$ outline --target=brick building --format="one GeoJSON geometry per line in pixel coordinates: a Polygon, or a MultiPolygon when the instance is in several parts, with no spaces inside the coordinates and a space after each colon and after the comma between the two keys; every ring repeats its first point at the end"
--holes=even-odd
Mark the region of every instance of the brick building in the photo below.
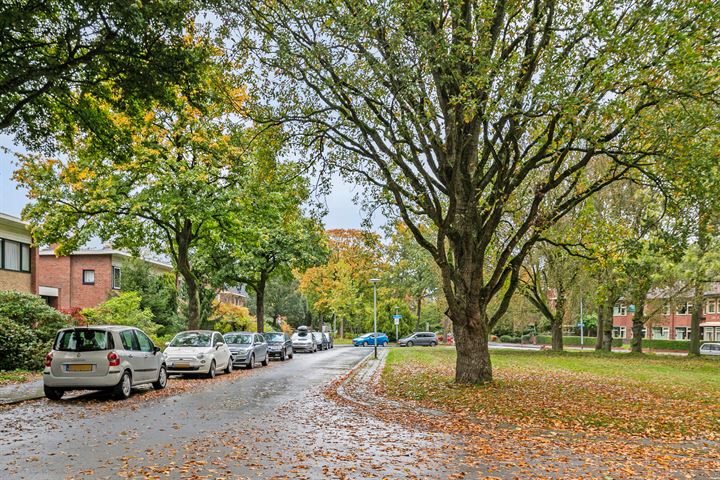
{"type": "Polygon", "coordinates": [[[35,249],[31,248],[31,237],[28,225],[19,218],[2,213],[0,213],[0,290],[12,290],[30,293],[35,291],[34,275],[35,265],[34,253],[35,249]]]}
{"type": "MultiPolygon", "coordinates": [[[[643,330],[643,338],[656,339],[689,340],[691,331],[692,303],[681,298],[668,299],[656,294],[649,296],[646,311],[652,313],[643,330]]],[[[703,315],[700,322],[701,334],[701,339],[705,341],[720,341],[720,283],[713,283],[704,294],[704,300],[703,315]]],[[[628,339],[632,338],[632,318],[635,311],[635,306],[621,300],[615,305],[613,313],[613,336],[617,338],[628,339]]]]}
{"type": "MultiPolygon", "coordinates": [[[[111,249],[87,250],[78,250],[66,256],[56,256],[52,249],[43,249],[38,252],[36,273],[37,293],[41,296],[53,307],[63,311],[93,307],[107,300],[111,291],[120,289],[122,272],[125,262],[133,256],[125,252],[111,249]]],[[[145,260],[151,266],[151,270],[158,274],[172,272],[172,266],[160,262],[145,260]]]]}

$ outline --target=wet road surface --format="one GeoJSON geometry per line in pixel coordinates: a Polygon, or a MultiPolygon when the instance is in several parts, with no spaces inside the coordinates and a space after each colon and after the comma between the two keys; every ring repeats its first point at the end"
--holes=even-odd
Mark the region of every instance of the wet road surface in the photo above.
{"type": "Polygon", "coordinates": [[[373,350],[363,348],[337,347],[333,350],[311,354],[296,354],[292,361],[276,362],[250,372],[198,383],[198,388],[177,395],[147,399],[138,394],[134,402],[117,402],[96,394],[64,399],[59,402],[33,401],[0,410],[0,478],[56,479],[63,478],[364,478],[449,478],[442,464],[444,439],[439,435],[407,429],[326,399],[322,393],[328,384],[348,371],[373,350]]]}

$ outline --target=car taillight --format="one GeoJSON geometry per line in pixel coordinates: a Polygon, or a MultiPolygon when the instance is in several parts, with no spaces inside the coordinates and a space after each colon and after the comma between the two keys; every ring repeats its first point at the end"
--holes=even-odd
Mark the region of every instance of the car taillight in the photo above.
{"type": "Polygon", "coordinates": [[[53,357],[52,352],[51,352],[46,355],[44,362],[45,367],[51,367],[53,357]]]}
{"type": "Polygon", "coordinates": [[[118,355],[114,352],[109,352],[107,356],[109,364],[109,366],[119,366],[120,364],[120,359],[118,355]]]}

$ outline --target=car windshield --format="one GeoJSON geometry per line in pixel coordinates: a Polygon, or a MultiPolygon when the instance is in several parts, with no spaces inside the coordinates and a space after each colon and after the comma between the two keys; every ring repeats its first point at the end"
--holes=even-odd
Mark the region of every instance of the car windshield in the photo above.
{"type": "Polygon", "coordinates": [[[305,337],[309,335],[309,332],[304,330],[302,330],[297,332],[296,331],[295,335],[302,338],[303,337],[305,337]]]}
{"type": "Polygon", "coordinates": [[[112,341],[107,332],[103,330],[89,329],[78,329],[76,330],[67,330],[59,333],[55,343],[54,349],[60,351],[71,351],[75,352],[88,351],[99,351],[113,349],[112,341]]]}
{"type": "Polygon", "coordinates": [[[284,334],[280,332],[268,332],[264,334],[267,342],[273,342],[284,341],[284,334]]]}
{"type": "Polygon", "coordinates": [[[178,334],[177,334],[170,344],[171,347],[210,347],[211,334],[202,332],[183,332],[178,334]]]}
{"type": "Polygon", "coordinates": [[[227,334],[223,337],[228,344],[239,345],[249,345],[253,343],[252,334],[227,334]]]}

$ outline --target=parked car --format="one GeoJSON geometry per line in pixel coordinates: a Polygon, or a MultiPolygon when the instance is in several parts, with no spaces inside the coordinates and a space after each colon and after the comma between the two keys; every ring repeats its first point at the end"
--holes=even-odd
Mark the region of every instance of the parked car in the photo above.
{"type": "Polygon", "coordinates": [[[317,351],[318,347],[314,336],[309,332],[308,328],[304,326],[300,326],[297,331],[293,334],[292,339],[292,345],[294,351],[303,351],[313,353],[317,351]]]}
{"type": "Polygon", "coordinates": [[[328,342],[329,348],[334,348],[334,340],[331,333],[329,332],[323,332],[326,337],[328,342]]]}
{"type": "Polygon", "coordinates": [[[438,343],[438,339],[435,333],[429,332],[417,332],[405,337],[398,340],[398,345],[411,347],[415,345],[422,346],[436,346],[438,343]]]}
{"type": "Polygon", "coordinates": [[[368,346],[378,344],[376,345],[387,346],[389,342],[389,339],[387,335],[383,333],[379,333],[375,334],[371,332],[352,339],[352,341],[354,346],[368,346]]]}
{"type": "Polygon", "coordinates": [[[243,366],[248,369],[253,369],[258,360],[263,366],[267,366],[269,362],[268,353],[268,345],[263,335],[257,333],[247,332],[232,332],[224,335],[224,338],[233,356],[233,366],[243,366]]]}
{"type": "Polygon", "coordinates": [[[165,355],[169,374],[203,374],[209,378],[214,378],[219,368],[230,374],[233,368],[232,355],[222,335],[218,331],[200,330],[179,332],[171,341],[166,344],[165,355]]]}
{"type": "Polygon", "coordinates": [[[330,347],[329,346],[327,339],[323,333],[321,332],[312,332],[312,334],[314,338],[317,345],[317,349],[323,351],[321,350],[326,350],[330,347]]]}
{"type": "Polygon", "coordinates": [[[52,400],[59,400],[68,390],[111,390],[116,399],[124,399],[130,396],[132,386],[151,383],[155,389],[164,389],[167,383],[168,373],[162,352],[143,331],[133,327],[123,326],[92,326],[61,329],[57,334],[52,349],[46,356],[44,361],[43,382],[45,396],[52,400]]]}
{"type": "Polygon", "coordinates": [[[293,350],[292,339],[287,333],[279,332],[268,332],[264,334],[264,336],[267,342],[268,348],[268,353],[270,357],[277,357],[282,361],[293,358],[293,350]]]}
{"type": "Polygon", "coordinates": [[[720,343],[705,343],[701,345],[699,353],[705,355],[720,355],[720,343]]]}

